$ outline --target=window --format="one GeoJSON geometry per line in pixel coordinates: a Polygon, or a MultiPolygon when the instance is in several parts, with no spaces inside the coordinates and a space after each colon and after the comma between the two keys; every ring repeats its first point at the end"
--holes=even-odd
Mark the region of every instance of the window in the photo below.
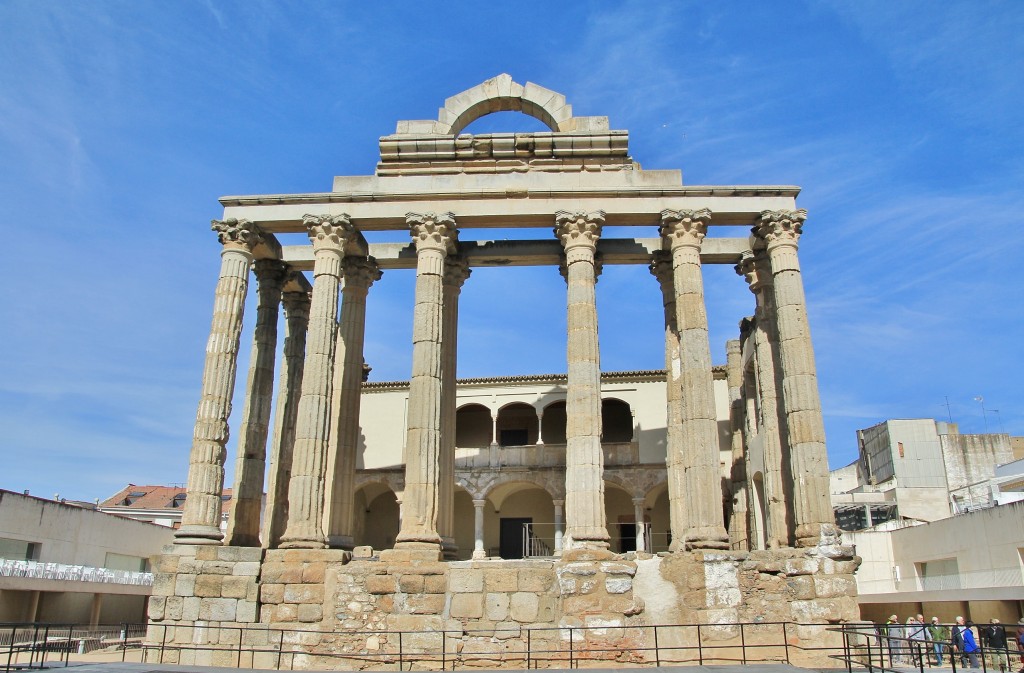
{"type": "Polygon", "coordinates": [[[0,538],[0,558],[15,560],[38,560],[41,547],[40,543],[31,542],[6,538],[0,538]]]}
{"type": "Polygon", "coordinates": [[[147,559],[140,557],[107,552],[104,563],[104,568],[115,570],[124,570],[138,572],[144,572],[148,570],[148,563],[147,559]]]}

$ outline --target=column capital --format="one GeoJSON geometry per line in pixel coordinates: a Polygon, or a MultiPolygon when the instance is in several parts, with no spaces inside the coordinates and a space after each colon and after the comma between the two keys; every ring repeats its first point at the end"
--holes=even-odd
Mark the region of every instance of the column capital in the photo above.
{"type": "Polygon", "coordinates": [[[674,302],[674,288],[672,256],[668,251],[660,250],[653,253],[649,267],[649,271],[657,280],[666,296],[671,296],[674,302]]]}
{"type": "Polygon", "coordinates": [[[471,270],[466,259],[461,256],[448,256],[445,261],[443,277],[443,285],[447,287],[453,287],[459,290],[471,274],[471,270]]]}
{"type": "Polygon", "coordinates": [[[808,212],[802,208],[794,211],[784,210],[771,211],[767,209],[761,213],[760,223],[752,228],[752,232],[755,237],[762,239],[771,247],[779,245],[789,245],[796,248],[802,231],[802,227],[808,212]]]}
{"type": "Polygon", "coordinates": [[[676,210],[666,209],[661,212],[661,224],[659,228],[659,234],[672,250],[681,247],[693,247],[699,250],[706,233],[712,214],[708,208],[694,210],[676,210]]]}
{"type": "Polygon", "coordinates": [[[458,241],[458,234],[454,213],[415,213],[409,212],[406,216],[406,221],[410,228],[410,232],[417,252],[427,249],[439,250],[446,254],[453,252],[458,241]]]}
{"type": "Polygon", "coordinates": [[[745,341],[753,331],[755,326],[755,316],[748,316],[743,318],[739,322],[739,330],[741,341],[745,341]]]}
{"type": "Polygon", "coordinates": [[[310,293],[306,291],[294,291],[292,292],[284,292],[282,296],[282,302],[284,306],[286,314],[289,318],[295,317],[296,318],[302,317],[308,319],[309,309],[311,301],[310,293]]]}
{"type": "Polygon", "coordinates": [[[576,247],[584,246],[592,250],[596,250],[596,244],[600,237],[605,218],[605,212],[601,210],[591,212],[579,211],[556,211],[555,216],[555,223],[554,233],[566,251],[576,247]]]}
{"type": "Polygon", "coordinates": [[[258,226],[246,219],[228,218],[224,220],[211,219],[211,229],[217,233],[219,242],[226,248],[237,249],[251,254],[254,247],[263,241],[263,232],[258,226]]]}
{"type": "Polygon", "coordinates": [[[484,499],[473,499],[472,502],[475,508],[476,507],[481,508],[485,506],[487,501],[484,499]]]}
{"type": "Polygon", "coordinates": [[[637,507],[642,507],[646,503],[646,499],[643,497],[633,497],[632,500],[632,504],[637,507]]]}
{"type": "Polygon", "coordinates": [[[346,246],[353,237],[356,231],[347,214],[329,215],[317,215],[307,214],[302,217],[315,253],[324,250],[343,252],[346,246]]]}
{"type": "Polygon", "coordinates": [[[769,288],[774,284],[770,266],[764,253],[758,254],[748,251],[743,253],[740,262],[734,267],[738,275],[743,276],[751,291],[756,295],[765,288],[769,288]]]}
{"type": "Polygon", "coordinates": [[[564,502],[566,502],[562,499],[553,499],[552,502],[554,507],[556,508],[560,508],[564,506],[564,502]]]}
{"type": "Polygon", "coordinates": [[[261,287],[273,285],[280,287],[285,281],[290,270],[289,265],[282,261],[275,259],[260,259],[255,261],[254,266],[254,272],[261,287]]]}
{"type": "Polygon", "coordinates": [[[376,281],[382,277],[382,273],[374,257],[345,256],[343,270],[346,290],[351,287],[366,290],[376,281]]]}

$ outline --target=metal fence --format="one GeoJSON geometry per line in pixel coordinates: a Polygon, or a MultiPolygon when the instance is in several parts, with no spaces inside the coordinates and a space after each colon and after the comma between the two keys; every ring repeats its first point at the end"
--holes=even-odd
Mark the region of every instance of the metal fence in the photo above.
{"type": "Polygon", "coordinates": [[[798,624],[790,622],[721,623],[620,626],[573,626],[504,630],[361,631],[336,634],[314,630],[287,630],[271,628],[151,625],[142,653],[142,662],[154,664],[208,665],[285,670],[320,669],[454,670],[466,667],[577,668],[583,665],[645,666],[766,663],[797,663],[827,665],[843,654],[843,640],[825,624],[798,624]],[[353,637],[375,642],[376,650],[353,645],[353,637]]]}
{"type": "Polygon", "coordinates": [[[0,623],[0,664],[5,670],[41,668],[62,664],[67,667],[72,654],[85,654],[99,649],[114,648],[122,651],[122,661],[128,649],[141,647],[147,626],[143,624],[124,624],[92,627],[65,624],[13,623],[0,623]]]}
{"type": "MultiPolygon", "coordinates": [[[[983,638],[977,638],[977,650],[969,654],[955,647],[952,640],[933,640],[891,635],[888,626],[863,623],[844,625],[833,630],[843,634],[843,653],[832,657],[843,662],[849,673],[855,669],[865,669],[870,673],[879,672],[900,673],[915,669],[923,673],[925,668],[948,665],[953,673],[960,669],[980,669],[985,673],[990,671],[1011,672],[1018,668],[1012,661],[1018,658],[1024,664],[1024,649],[1019,649],[1018,629],[1006,628],[1007,646],[999,648],[987,647],[983,638]]],[[[943,624],[947,629],[951,630],[954,624],[943,624]]],[[[988,625],[974,625],[979,629],[988,625]]]]}

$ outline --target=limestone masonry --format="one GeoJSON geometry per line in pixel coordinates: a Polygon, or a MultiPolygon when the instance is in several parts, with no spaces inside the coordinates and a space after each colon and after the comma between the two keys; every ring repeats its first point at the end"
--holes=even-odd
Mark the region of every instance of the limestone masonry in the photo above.
{"type": "MultiPolygon", "coordinates": [[[[214,222],[222,258],[192,449],[185,507],[175,542],[157,562],[149,641],[163,648],[164,662],[236,665],[236,649],[254,647],[253,667],[273,667],[285,646],[295,668],[394,667],[390,652],[419,653],[421,668],[462,663],[521,666],[523,650],[563,652],[568,643],[591,658],[623,662],[651,661],[652,625],[701,624],[702,628],[663,631],[659,647],[767,642],[774,622],[789,622],[786,639],[796,647],[829,643],[824,625],[858,619],[852,548],[841,546],[829,498],[829,476],[816,374],[797,250],[806,212],[797,208],[793,186],[683,186],[679,171],[645,171],[628,156],[628,132],[610,130],[606,117],[575,117],[561,94],[502,75],[446,100],[437,120],[399,122],[395,134],[380,139],[380,162],[374,176],[337,177],[329,193],[223,197],[223,218],[214,222]],[[560,267],[567,289],[567,375],[455,380],[459,291],[476,267],[544,265],[560,267]],[[665,371],[601,372],[595,284],[607,264],[644,264],[655,277],[643,291],[662,292],[665,314],[665,371]],[[380,274],[398,269],[416,270],[413,360],[408,382],[366,383],[363,356],[365,310],[380,274]],[[703,264],[732,264],[754,295],[755,314],[743,320],[724,367],[712,366],[702,276],[703,264]],[[250,274],[256,279],[257,311],[239,438],[229,529],[220,528],[228,424],[250,274]],[[474,119],[499,110],[517,110],[545,122],[550,133],[459,135],[474,119]],[[494,226],[537,229],[537,240],[460,240],[460,233],[494,226]],[[658,226],[659,238],[609,239],[601,236],[608,226],[658,226]],[[408,230],[409,244],[368,244],[362,231],[408,230]],[[307,233],[311,245],[281,246],[275,234],[307,233]],[[729,227],[743,236],[704,238],[711,227],[729,227]],[[282,307],[283,360],[275,363],[282,307]]],[[[675,661],[691,660],[689,650],[677,649],[675,661]]],[[[804,652],[807,663],[826,663],[804,652]]]]}

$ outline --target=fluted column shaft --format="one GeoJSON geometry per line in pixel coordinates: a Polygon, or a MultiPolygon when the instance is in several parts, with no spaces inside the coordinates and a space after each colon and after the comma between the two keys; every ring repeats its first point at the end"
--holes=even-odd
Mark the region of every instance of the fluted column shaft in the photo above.
{"type": "MultiPolygon", "coordinates": [[[[677,323],[680,344],[682,417],[680,425],[688,525],[682,544],[685,549],[722,549],[728,547],[728,538],[724,526],[717,423],[714,400],[713,379],[700,257],[701,246],[711,214],[707,209],[698,211],[663,211],[661,233],[672,253],[677,323]]],[[[674,538],[673,549],[680,549],[674,538]]]]}
{"type": "Polygon", "coordinates": [[[365,333],[366,299],[370,286],[382,276],[375,259],[353,256],[344,257],[342,301],[334,355],[335,364],[332,394],[332,419],[328,450],[327,490],[329,506],[326,511],[325,526],[328,545],[334,548],[352,549],[354,494],[353,490],[360,428],[359,421],[365,333]]]}
{"type": "Polygon", "coordinates": [[[679,549],[689,525],[684,476],[685,467],[680,429],[682,414],[682,386],[681,381],[682,367],[676,313],[676,297],[671,253],[664,251],[656,251],[653,256],[650,271],[657,278],[662,292],[665,327],[665,352],[667,419],[666,467],[670,514],[670,527],[673,549],[679,549]]]}
{"type": "Polygon", "coordinates": [[[330,428],[334,358],[339,294],[345,246],[355,233],[347,215],[325,216],[306,215],[304,219],[314,250],[314,277],[307,340],[307,347],[298,413],[289,491],[288,525],[280,546],[284,548],[322,548],[327,546],[323,526],[325,471],[330,428]]]}
{"type": "Polygon", "coordinates": [[[465,259],[450,256],[446,260],[442,284],[443,289],[442,330],[441,446],[439,476],[439,518],[438,529],[446,557],[455,558],[458,550],[454,538],[455,439],[457,401],[456,390],[458,322],[459,295],[463,284],[471,272],[465,259]]]}
{"type": "Polygon", "coordinates": [[[814,357],[806,311],[806,303],[797,252],[798,242],[807,211],[764,211],[760,223],[754,230],[755,236],[765,241],[774,285],[776,324],[783,381],[782,394],[785,410],[793,494],[793,518],[797,545],[803,547],[825,544],[839,544],[839,535],[830,501],[828,465],[824,430],[814,357]]]}
{"type": "Polygon", "coordinates": [[[644,515],[644,498],[633,498],[635,526],[635,550],[639,552],[650,552],[651,550],[646,548],[646,525],[644,515]]]}
{"type": "Polygon", "coordinates": [[[182,517],[182,525],[175,533],[175,542],[179,544],[218,544],[223,538],[220,526],[226,445],[229,435],[228,421],[235,381],[243,315],[253,248],[261,238],[260,230],[249,221],[229,219],[224,221],[213,220],[212,226],[222,244],[220,273],[216,289],[213,318],[206,350],[201,397],[198,407],[191,452],[186,501],[182,517]]]}
{"type": "Polygon", "coordinates": [[[607,549],[610,541],[605,518],[603,471],[603,454],[601,444],[601,385],[595,286],[596,282],[596,246],[604,219],[603,211],[590,213],[561,211],[556,214],[555,233],[564,247],[567,287],[567,366],[568,372],[566,414],[566,548],[607,549]]]}
{"type": "Polygon", "coordinates": [[[778,385],[781,380],[777,339],[774,321],[775,317],[772,276],[765,255],[745,256],[736,270],[744,276],[756,298],[756,309],[752,335],[754,343],[759,416],[758,433],[761,439],[764,468],[765,546],[770,549],[790,544],[790,517],[786,494],[785,469],[786,440],[781,431],[785,416],[784,406],[779,403],[778,385]]]}
{"type": "Polygon", "coordinates": [[[732,488],[731,498],[732,508],[729,525],[730,548],[744,550],[749,548],[749,533],[747,517],[747,484],[746,455],[743,431],[745,407],[742,397],[742,355],[739,340],[731,340],[726,343],[727,362],[726,367],[729,399],[730,403],[731,461],[730,479],[732,488]]]}
{"type": "Polygon", "coordinates": [[[279,313],[283,282],[288,266],[278,260],[262,259],[254,264],[258,292],[257,317],[250,359],[246,398],[237,450],[235,475],[226,540],[228,546],[260,546],[260,520],[266,464],[266,450],[272,402],[279,313]]]}
{"type": "Polygon", "coordinates": [[[406,216],[417,252],[417,273],[415,295],[412,374],[410,379],[408,424],[406,444],[406,472],[401,529],[396,540],[396,547],[436,546],[440,551],[441,539],[437,531],[439,512],[439,467],[441,447],[443,296],[442,280],[446,255],[453,250],[457,240],[454,217],[450,214],[410,214],[406,216]]]}
{"type": "Polygon", "coordinates": [[[286,332],[284,340],[282,365],[279,376],[277,405],[274,419],[275,429],[271,452],[270,467],[267,490],[267,503],[264,517],[262,543],[265,548],[277,548],[286,526],[288,515],[288,490],[290,481],[296,422],[302,382],[306,335],[309,315],[310,297],[308,292],[284,292],[283,303],[286,320],[286,332]]]}

